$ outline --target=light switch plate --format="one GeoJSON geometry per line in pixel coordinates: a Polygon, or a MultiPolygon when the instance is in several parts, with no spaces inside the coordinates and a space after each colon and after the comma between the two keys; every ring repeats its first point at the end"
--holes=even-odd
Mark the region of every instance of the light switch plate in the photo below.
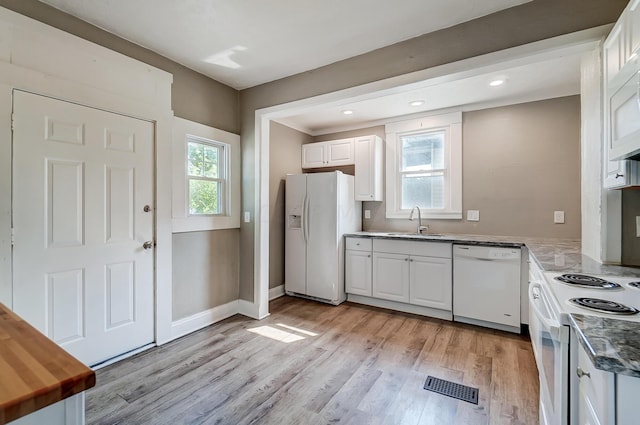
{"type": "Polygon", "coordinates": [[[554,223],[559,224],[564,224],[565,222],[565,212],[563,211],[554,211],[554,223]]]}
{"type": "Polygon", "coordinates": [[[479,221],[479,210],[467,210],[467,221],[479,221]]]}
{"type": "Polygon", "coordinates": [[[370,219],[371,217],[370,210],[364,210],[364,218],[366,219],[370,219]]]}
{"type": "Polygon", "coordinates": [[[640,216],[636,216],[636,237],[640,237],[640,216]]]}
{"type": "Polygon", "coordinates": [[[244,214],[244,221],[245,223],[249,223],[250,221],[250,213],[249,211],[245,211],[244,214]]]}

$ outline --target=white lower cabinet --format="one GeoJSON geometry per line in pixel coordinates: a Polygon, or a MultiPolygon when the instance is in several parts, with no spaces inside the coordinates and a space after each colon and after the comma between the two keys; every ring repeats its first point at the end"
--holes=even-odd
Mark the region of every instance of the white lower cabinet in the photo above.
{"type": "Polygon", "coordinates": [[[449,319],[452,308],[452,276],[451,243],[441,242],[415,241],[369,238],[371,245],[364,247],[363,239],[347,238],[345,260],[345,286],[348,294],[370,297],[370,300],[382,300],[391,301],[396,304],[375,304],[387,308],[395,308],[405,311],[449,319]]]}
{"type": "Polygon", "coordinates": [[[368,238],[357,238],[347,237],[345,243],[345,291],[350,294],[372,297],[372,241],[368,238]]]}
{"type": "Polygon", "coordinates": [[[578,376],[578,395],[577,399],[578,405],[578,420],[577,425],[606,425],[615,424],[615,408],[614,399],[615,395],[614,374],[612,373],[596,369],[582,346],[578,344],[577,368],[572,372],[578,376]]]}
{"type": "Polygon", "coordinates": [[[374,252],[373,257],[373,297],[401,302],[408,303],[410,298],[409,293],[409,256],[405,254],[383,253],[374,252]]]}
{"type": "Polygon", "coordinates": [[[372,252],[348,250],[345,253],[345,289],[347,293],[367,296],[372,296],[372,252]]]}
{"type": "Polygon", "coordinates": [[[445,310],[450,310],[452,307],[452,260],[446,258],[410,256],[409,289],[410,297],[409,302],[413,304],[445,310]]]}

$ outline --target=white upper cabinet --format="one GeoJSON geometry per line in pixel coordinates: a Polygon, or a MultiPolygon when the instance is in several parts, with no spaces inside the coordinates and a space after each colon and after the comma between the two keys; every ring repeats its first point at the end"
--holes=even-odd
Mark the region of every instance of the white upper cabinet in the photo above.
{"type": "Polygon", "coordinates": [[[302,168],[313,168],[332,167],[348,165],[354,165],[354,138],[349,138],[331,141],[311,143],[302,145],[302,168]]]}
{"type": "Polygon", "coordinates": [[[640,81],[640,0],[632,0],[627,7],[605,41],[603,48],[603,75],[605,98],[605,126],[606,130],[605,139],[609,156],[611,160],[625,159],[640,153],[640,94],[638,88],[640,81]]]}
{"type": "Polygon", "coordinates": [[[381,137],[371,135],[355,138],[355,199],[361,201],[383,201],[382,175],[383,159],[383,146],[381,137]]]}

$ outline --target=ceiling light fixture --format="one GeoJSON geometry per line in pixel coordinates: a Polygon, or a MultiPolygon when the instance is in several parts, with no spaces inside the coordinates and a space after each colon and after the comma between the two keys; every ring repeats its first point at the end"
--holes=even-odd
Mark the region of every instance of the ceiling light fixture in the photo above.
{"type": "Polygon", "coordinates": [[[424,104],[424,101],[422,100],[418,100],[410,102],[410,106],[415,107],[420,106],[424,104]]]}
{"type": "Polygon", "coordinates": [[[493,87],[494,87],[502,85],[505,81],[502,79],[497,79],[492,81],[488,84],[493,87]]]}
{"type": "Polygon", "coordinates": [[[341,112],[345,115],[351,115],[355,112],[352,110],[344,110],[341,112]]]}

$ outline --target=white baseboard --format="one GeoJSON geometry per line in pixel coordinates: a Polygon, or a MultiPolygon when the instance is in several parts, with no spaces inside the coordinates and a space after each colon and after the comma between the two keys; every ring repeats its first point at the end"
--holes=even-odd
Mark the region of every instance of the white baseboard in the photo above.
{"type": "Polygon", "coordinates": [[[239,301],[235,300],[228,303],[193,315],[179,320],[172,323],[172,340],[193,332],[237,314],[240,312],[239,301]]]}
{"type": "Polygon", "coordinates": [[[285,295],[284,285],[280,285],[269,289],[269,299],[270,301],[277,298],[281,297],[285,295]]]}

